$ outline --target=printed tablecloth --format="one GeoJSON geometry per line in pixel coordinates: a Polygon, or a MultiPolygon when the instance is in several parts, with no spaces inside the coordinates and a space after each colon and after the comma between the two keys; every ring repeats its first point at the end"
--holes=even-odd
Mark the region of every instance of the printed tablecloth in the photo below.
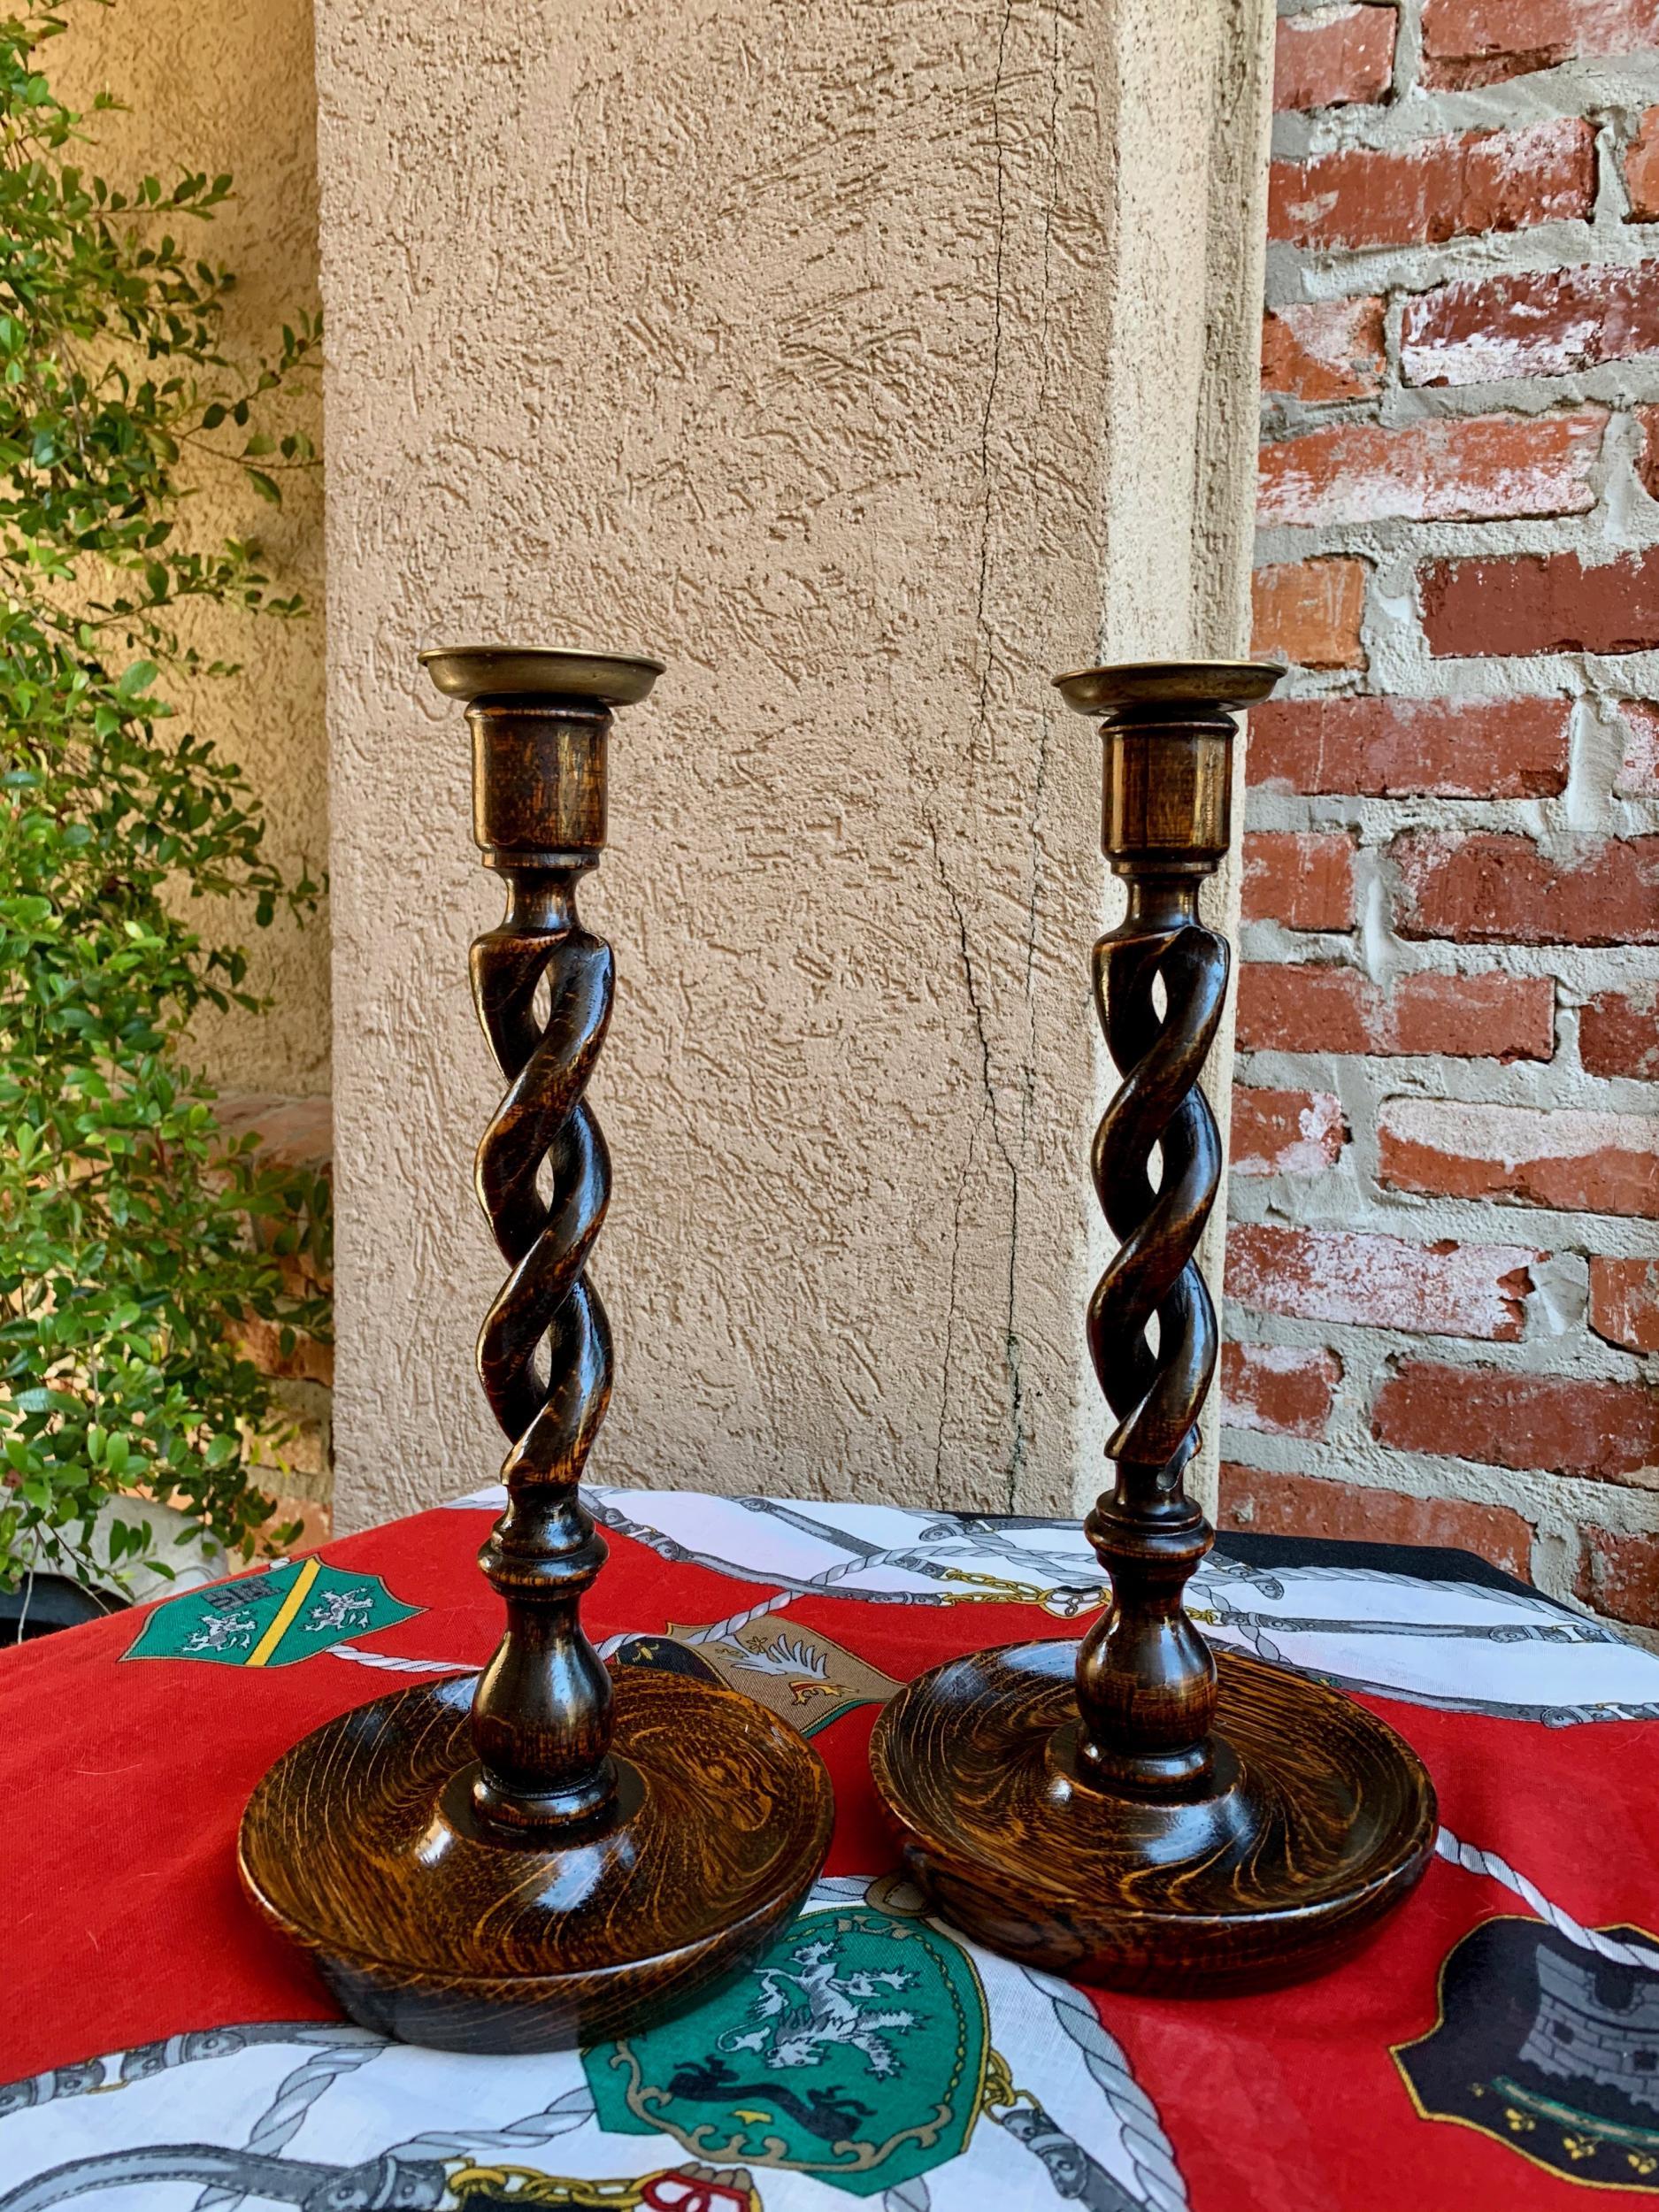
{"type": "Polygon", "coordinates": [[[594,1486],[587,1494],[612,1544],[588,1619],[611,1663],[703,1671],[757,1696],[810,1735],[834,1776],[838,1818],[830,1861],[803,1915],[756,1968],[681,2016],[625,2041],[539,2059],[464,2058],[396,2046],[342,2022],[304,1962],[260,1924],[239,1892],[233,1847],[240,1809],[267,1765],[309,1728],[406,1679],[478,1668],[495,1640],[494,1604],[472,1563],[501,1494],[480,1496],[0,1656],[0,1807],[6,1925],[0,1961],[0,2204],[9,2212],[83,2200],[88,2212],[550,2205],[595,2212],[825,2212],[877,2198],[883,2211],[1425,2212],[1569,2204],[1586,2187],[1659,2195],[1659,1657],[1458,1555],[1237,1543],[1199,1570],[1192,1601],[1215,1641],[1341,1685],[1389,1719],[1428,1762],[1445,1824],[1423,1886],[1363,1955],[1324,1979],[1281,1993],[1207,2002],[1092,1993],[997,1958],[926,1917],[895,1866],[866,1774],[873,1714],[895,1686],[943,1657],[987,1643],[1071,1635],[1100,1600],[1098,1568],[1074,1525],[594,1486]]]}

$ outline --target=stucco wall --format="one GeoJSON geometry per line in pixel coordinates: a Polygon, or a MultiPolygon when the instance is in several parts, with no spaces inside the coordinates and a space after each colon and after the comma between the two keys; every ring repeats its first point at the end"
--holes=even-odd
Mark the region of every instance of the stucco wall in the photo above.
{"type": "Polygon", "coordinates": [[[670,672],[613,745],[612,846],[583,903],[618,949],[619,1000],[595,1096],[618,1178],[595,1272],[618,1325],[619,1388],[593,1470],[620,1479],[1031,1509],[1098,1486],[1102,1427],[1079,1316],[1099,1251],[1086,1146],[1109,1080],[1087,1001],[1087,948],[1110,908],[1099,856],[1097,741],[1050,692],[1049,673],[1094,657],[1240,645],[1253,426],[1263,9],[1210,0],[1070,12],[983,0],[841,0],[786,12],[749,0],[551,9],[527,0],[319,0],[323,283],[331,333],[328,503],[335,958],[339,1512],[349,1526],[492,1476],[502,1453],[470,1372],[471,1339],[499,1266],[469,1193],[470,1154],[497,1091],[465,995],[465,944],[497,908],[469,842],[465,729],[417,674],[418,644],[469,635],[651,649],[670,672]]]}
{"type": "MultiPolygon", "coordinates": [[[[101,88],[113,91],[127,110],[91,118],[83,168],[115,180],[186,168],[234,176],[236,197],[196,233],[203,257],[231,266],[240,280],[228,319],[231,347],[243,356],[270,349],[283,320],[317,302],[317,194],[311,12],[308,0],[115,0],[114,6],[71,5],[65,33],[45,49],[45,64],[62,98],[85,107],[101,88]]],[[[242,663],[235,677],[166,690],[198,729],[243,765],[266,804],[270,854],[294,876],[307,861],[315,878],[326,867],[328,833],[322,617],[322,485],[319,473],[286,475],[280,511],[260,501],[234,469],[204,465],[188,530],[204,546],[229,535],[257,541],[280,592],[303,591],[315,611],[308,621],[289,625],[212,608],[198,612],[187,632],[208,656],[242,663]]],[[[200,1059],[223,1090],[324,1094],[330,1085],[329,949],[326,915],[303,926],[283,918],[258,932],[250,911],[238,922],[252,953],[250,987],[275,999],[267,1017],[204,1014],[195,1032],[200,1059]]],[[[316,383],[284,399],[274,427],[302,429],[321,441],[321,390],[316,383]]]]}

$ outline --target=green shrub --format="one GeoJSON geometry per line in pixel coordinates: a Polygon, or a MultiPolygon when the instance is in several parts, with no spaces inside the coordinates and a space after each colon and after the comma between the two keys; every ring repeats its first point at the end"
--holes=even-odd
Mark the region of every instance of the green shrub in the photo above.
{"type": "MultiPolygon", "coordinates": [[[[0,1586],[33,1563],[92,1578],[91,1524],[111,1494],[140,1491],[183,1509],[196,1530],[247,1557],[273,1507],[258,1483],[288,1437],[269,1383],[230,1341],[236,1321],[259,1315],[290,1333],[326,1329],[325,1303],[285,1286],[284,1261],[303,1250],[326,1265],[326,1192],[313,1177],[268,1169],[219,1132],[211,1087],[190,1064],[188,1023],[204,1004],[257,1012],[232,901],[251,898],[258,925],[317,906],[317,886],[287,882],[265,856],[260,801],[209,738],[176,729],[167,682],[229,673],[180,636],[180,621],[200,601],[288,621],[304,610],[273,591],[251,542],[188,543],[187,501],[203,470],[229,463],[274,503],[280,472],[312,463],[308,440],[262,432],[271,394],[314,366],[319,323],[300,316],[269,358],[241,369],[221,351],[231,276],[183,242],[227,196],[231,180],[188,173],[117,189],[75,163],[86,121],[57,99],[38,65],[61,20],[36,12],[0,23],[0,1586]]],[[[109,1548],[126,1564],[144,1555],[149,1536],[118,1516],[109,1548]]]]}

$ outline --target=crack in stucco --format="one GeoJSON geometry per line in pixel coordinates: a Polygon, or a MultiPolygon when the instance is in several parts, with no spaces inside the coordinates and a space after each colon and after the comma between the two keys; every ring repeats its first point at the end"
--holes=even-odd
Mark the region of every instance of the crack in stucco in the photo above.
{"type": "Polygon", "coordinates": [[[954,1330],[957,1250],[964,1197],[972,1172],[979,1132],[988,1116],[994,1143],[1008,1171],[1011,1202],[1009,1248],[1007,1317],[1004,1342],[1010,1380],[1010,1409],[1012,1434],[1004,1487],[1011,1511],[1025,1456],[1021,1349],[1014,1323],[1018,1243],[1019,1167],[1002,1129],[992,1067],[991,1043],[972,961],[964,908],[947,869],[935,821],[930,817],[927,825],[938,877],[955,919],[964,987],[979,1045],[985,1108],[966,1150],[956,1202],[956,1240],[953,1246],[941,1396],[940,1456],[949,1392],[949,1371],[954,1330]]]}
{"type": "Polygon", "coordinates": [[[1005,1338],[1005,1357],[1010,1377],[1010,1415],[1011,1432],[1010,1460],[1005,1479],[1006,1510],[1012,1512],[1018,1510],[1020,1486],[1027,1454],[1022,1349],[1015,1322],[1017,1282],[1016,1264],[1018,1249],[1020,1181],[1017,1169],[1011,1176],[1011,1202],[1008,1282],[1008,1324],[1005,1338]]]}
{"type": "MultiPolygon", "coordinates": [[[[1016,1323],[1021,1186],[1018,1160],[1003,1131],[993,1073],[991,1043],[974,965],[964,905],[946,862],[936,818],[930,810],[926,819],[937,873],[956,924],[964,983],[979,1048],[985,1110],[966,1149],[956,1200],[935,1472],[941,1473],[944,1435],[949,1413],[962,1213],[980,1130],[988,1116],[993,1141],[1008,1172],[1010,1207],[1004,1334],[1010,1435],[1003,1486],[1008,1510],[1016,1509],[1027,1454],[1022,1348],[1016,1323]]],[[[974,725],[968,744],[969,769],[991,733],[991,685],[996,663],[995,637],[988,612],[995,500],[991,455],[992,430],[1002,367],[1007,200],[1002,105],[1016,0],[1006,0],[1000,19],[991,98],[995,195],[989,363],[979,428],[979,461],[982,490],[975,616],[981,652],[974,725]]],[[[1023,1132],[1034,1082],[1034,1016],[1032,1043],[1021,1072],[1023,1132]]],[[[1032,819],[1033,885],[1029,910],[1028,939],[1034,939],[1036,902],[1036,815],[1032,819]]],[[[1040,807],[1044,762],[1041,756],[1033,809],[1040,807]]],[[[1029,998],[1033,946],[1027,941],[1026,987],[1029,998]]]]}
{"type": "MultiPolygon", "coordinates": [[[[1027,1052],[1021,1075],[1019,1146],[1028,1142],[1034,1098],[1038,1046],[1035,979],[1035,955],[1041,878],[1041,818],[1047,783],[1052,703],[1046,700],[1039,719],[1037,756],[1027,826],[1031,872],[1026,918],[1024,980],[1027,1017],[1027,1052]]],[[[1048,188],[1042,201],[1039,329],[1039,409],[1046,403],[1049,384],[1048,315],[1052,296],[1053,220],[1058,188],[1061,29],[1061,9],[1050,8],[1049,97],[1048,114],[1048,188]]],[[[1006,1480],[1006,1509],[1015,1512],[1027,1455],[1022,1350],[1015,1322],[1021,1187],[1018,1167],[1010,1163],[1011,1207],[1005,1353],[1010,1374],[1011,1449],[1006,1480]]],[[[983,632],[990,518],[989,428],[995,380],[1000,363],[1003,197],[1000,107],[994,104],[998,217],[993,364],[981,440],[981,465],[985,481],[979,614],[983,632]]],[[[999,94],[1013,0],[1009,0],[1002,19],[996,82],[999,94]]],[[[981,715],[987,712],[989,667],[988,657],[981,687],[981,715]]]]}
{"type": "Polygon", "coordinates": [[[979,1131],[984,1122],[983,1113],[971,1134],[963,1173],[958,1179],[953,1211],[953,1227],[947,1293],[943,1362],[941,1377],[939,1420],[934,1460],[935,1494],[941,1494],[943,1455],[949,1401],[949,1380],[956,1317],[963,1210],[979,1131]]]}

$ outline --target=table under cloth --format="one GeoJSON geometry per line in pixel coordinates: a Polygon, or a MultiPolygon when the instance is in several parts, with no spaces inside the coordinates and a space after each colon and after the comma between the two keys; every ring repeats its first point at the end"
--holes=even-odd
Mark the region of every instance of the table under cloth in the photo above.
{"type": "Polygon", "coordinates": [[[807,2212],[878,2198],[884,2212],[1013,2212],[1077,2203],[1098,2212],[1402,2212],[1564,2204],[1586,2186],[1659,2194],[1659,1658],[1462,1555],[1225,1540],[1193,1581],[1192,1604],[1214,1640],[1348,1688],[1412,1742],[1433,1773],[1444,1826],[1422,1886],[1363,1954],[1320,1980],[1283,1992],[1198,2001],[1088,1991],[998,1958],[927,1918],[896,1865],[866,1774],[866,1741],[880,1701],[935,1661],[988,1643],[1075,1634],[1101,1596],[1099,1571],[1074,1523],[589,1486],[612,1550],[586,1615],[611,1663],[703,1670],[758,1697],[809,1734],[833,1775],[838,1815],[830,1860],[800,1917],[757,1966],[685,2013],[627,2040],[541,2058],[470,2058],[397,2046],[342,2022],[303,1960],[264,1927],[239,1890],[234,1845],[241,1807],[271,1762],[313,1725],[424,1674],[465,1676],[489,1655],[499,1613],[472,1561],[502,1494],[487,1492],[272,1567],[23,1647],[0,1658],[0,1831],[6,1923],[0,1949],[0,2203],[9,2211],[84,2200],[91,2211],[529,2204],[666,2212],[807,2212]]]}

